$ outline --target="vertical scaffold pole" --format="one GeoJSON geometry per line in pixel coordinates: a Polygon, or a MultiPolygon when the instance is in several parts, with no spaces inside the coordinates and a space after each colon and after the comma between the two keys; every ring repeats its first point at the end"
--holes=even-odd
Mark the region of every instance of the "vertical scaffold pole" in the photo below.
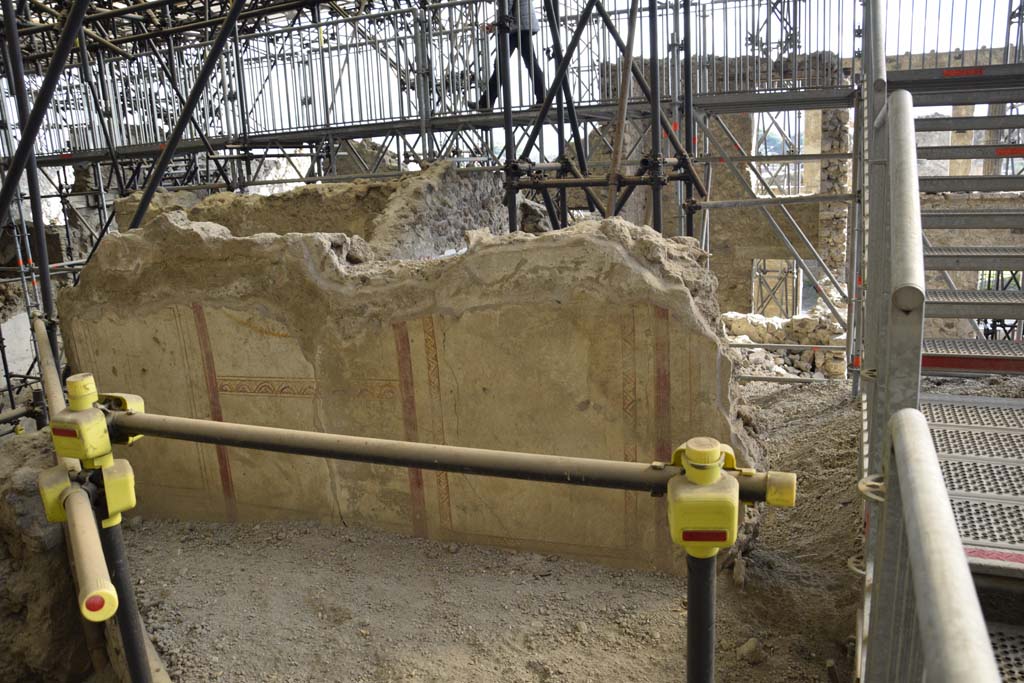
{"type": "MultiPolygon", "coordinates": [[[[683,74],[684,100],[683,104],[685,147],[687,154],[692,158],[695,152],[696,138],[696,129],[693,109],[691,16],[691,0],[683,0],[683,74]]],[[[685,181],[686,216],[685,229],[686,236],[694,237],[694,213],[692,206],[694,195],[693,179],[688,175],[685,181]]]]}
{"type": "Polygon", "coordinates": [[[715,611],[716,589],[716,557],[700,558],[687,554],[687,683],[713,683],[714,679],[715,611]]]}
{"type": "Polygon", "coordinates": [[[649,0],[648,6],[651,53],[650,58],[650,71],[651,79],[650,88],[651,166],[650,170],[651,185],[652,227],[659,233],[663,232],[662,217],[662,202],[663,158],[661,152],[661,118],[660,73],[659,67],[660,49],[658,38],[658,0],[649,0]]]}
{"type": "Polygon", "coordinates": [[[9,164],[0,193],[0,224],[6,223],[10,213],[10,206],[19,186],[22,173],[27,172],[33,228],[32,233],[36,264],[38,268],[42,307],[46,322],[47,336],[54,358],[59,359],[55,308],[35,155],[34,144],[61,74],[81,28],[89,1],[78,0],[68,13],[52,57],[34,104],[30,109],[26,91],[24,70],[18,33],[16,11],[12,0],[3,0],[4,29],[9,57],[11,83],[17,105],[22,136],[9,164]]]}
{"type": "Polygon", "coordinates": [[[515,139],[512,120],[512,109],[510,63],[510,32],[507,0],[497,0],[497,21],[499,82],[501,87],[505,145],[506,169],[506,197],[508,212],[508,232],[514,232],[518,229],[517,212],[517,190],[515,186],[516,175],[513,170],[516,160],[515,139]]]}

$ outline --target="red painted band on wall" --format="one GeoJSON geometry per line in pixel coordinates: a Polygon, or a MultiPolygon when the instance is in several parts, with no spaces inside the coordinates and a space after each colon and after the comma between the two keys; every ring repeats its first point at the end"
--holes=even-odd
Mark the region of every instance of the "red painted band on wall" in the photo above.
{"type": "MultiPolygon", "coordinates": [[[[223,417],[213,353],[204,309],[201,303],[193,303],[192,307],[203,364],[204,373],[210,405],[210,419],[223,423],[223,417]]],[[[215,448],[222,491],[225,501],[226,515],[231,522],[237,519],[237,507],[229,454],[226,446],[216,444],[215,448]]]]}
{"type": "MultiPolygon", "coordinates": [[[[413,442],[419,441],[414,381],[413,376],[410,345],[407,324],[403,321],[392,325],[395,340],[405,440],[413,442]]],[[[413,525],[413,531],[417,536],[426,537],[428,533],[423,475],[420,468],[408,468],[411,513],[413,525]]]]}

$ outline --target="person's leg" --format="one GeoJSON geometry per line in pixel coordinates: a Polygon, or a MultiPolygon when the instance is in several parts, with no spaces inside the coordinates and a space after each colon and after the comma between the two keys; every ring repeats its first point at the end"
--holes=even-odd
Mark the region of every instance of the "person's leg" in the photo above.
{"type": "Polygon", "coordinates": [[[518,39],[520,50],[520,55],[529,72],[533,87],[535,97],[535,101],[538,105],[544,101],[546,93],[544,79],[544,75],[539,65],[533,45],[532,40],[532,34],[528,31],[520,31],[518,34],[518,39]]]}
{"type": "MultiPolygon", "coordinates": [[[[488,87],[486,95],[481,97],[480,104],[480,108],[492,108],[497,99],[499,91],[499,79],[500,71],[499,66],[500,52],[495,59],[493,71],[488,83],[488,87]]],[[[512,40],[510,35],[509,46],[510,55],[515,52],[517,45],[517,40],[512,40]]],[[[502,35],[498,33],[498,41],[502,40],[502,35]]],[[[507,83],[501,85],[508,87],[507,83]]],[[[500,42],[497,47],[500,50],[500,42]]]]}

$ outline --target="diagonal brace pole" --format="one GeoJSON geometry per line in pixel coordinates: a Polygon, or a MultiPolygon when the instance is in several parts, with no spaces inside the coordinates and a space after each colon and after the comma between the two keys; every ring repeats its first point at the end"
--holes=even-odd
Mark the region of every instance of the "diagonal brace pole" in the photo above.
{"type": "MultiPolygon", "coordinates": [[[[824,262],[822,258],[807,237],[785,205],[780,204],[779,209],[796,232],[806,248],[810,251],[816,261],[823,269],[827,277],[839,293],[844,301],[848,301],[848,297],[846,292],[830,269],[824,262]]],[[[753,162],[747,162],[747,164],[770,197],[776,199],[776,195],[753,162]]],[[[715,120],[728,137],[734,146],[739,149],[739,142],[719,116],[715,115],[715,120]]]]}
{"type": "Polygon", "coordinates": [[[54,358],[59,359],[54,301],[46,243],[34,149],[34,145],[60,77],[83,23],[90,0],[78,0],[69,11],[51,60],[35,101],[30,112],[25,86],[20,44],[17,34],[17,18],[12,0],[3,0],[6,41],[10,57],[9,64],[12,68],[12,82],[16,95],[22,134],[18,146],[11,159],[0,192],[0,225],[6,223],[9,217],[11,204],[18,189],[21,177],[27,167],[33,220],[36,260],[40,270],[40,287],[49,343],[54,358]]]}
{"type": "MultiPolygon", "coordinates": [[[[758,207],[779,239],[796,262],[801,271],[813,282],[815,289],[834,317],[839,322],[843,329],[847,330],[847,321],[824,291],[817,279],[788,237],[785,232],[766,207],[758,207]]],[[[752,187],[729,156],[721,142],[711,134],[705,123],[697,119],[697,123],[702,129],[705,135],[705,139],[709,140],[734,175],[752,196],[757,196],[752,187]]]]}
{"type": "MultiPolygon", "coordinates": [[[[679,164],[694,181],[694,187],[702,199],[707,199],[707,192],[693,163],[672,127],[670,118],[661,109],[660,102],[653,102],[653,92],[640,66],[634,60],[630,65],[630,69],[643,95],[653,107],[658,107],[658,116],[662,130],[667,137],[679,160],[679,164]]],[[[627,53],[627,46],[622,39],[609,14],[599,0],[596,8],[610,35],[623,55],[627,53]]]]}
{"type": "Polygon", "coordinates": [[[166,170],[187,127],[203,92],[215,68],[226,43],[233,31],[238,18],[245,5],[245,0],[234,0],[211,46],[172,132],[170,137],[160,155],[147,183],[138,207],[128,229],[137,228],[141,223],[166,170]]]}
{"type": "MultiPolygon", "coordinates": [[[[534,126],[519,158],[526,159],[533,150],[558,92],[562,87],[568,71],[571,60],[580,42],[598,0],[589,0],[580,15],[579,22],[567,46],[565,55],[559,61],[552,85],[548,90],[534,126]]],[[[557,30],[557,26],[552,27],[557,30]]]]}

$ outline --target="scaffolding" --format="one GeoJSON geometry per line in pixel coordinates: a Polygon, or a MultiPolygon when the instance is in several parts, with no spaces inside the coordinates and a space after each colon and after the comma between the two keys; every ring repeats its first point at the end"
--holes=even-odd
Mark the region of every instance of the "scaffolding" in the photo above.
{"type": "MultiPolygon", "coordinates": [[[[111,199],[144,188],[170,187],[200,191],[257,191],[264,185],[342,181],[365,176],[395,175],[440,160],[505,174],[513,230],[516,194],[523,193],[542,203],[552,225],[565,226],[574,210],[616,215],[634,198],[648,202],[650,224],[668,235],[692,235],[708,250],[717,210],[749,206],[761,213],[807,285],[846,329],[852,373],[857,372],[857,254],[863,247],[861,179],[855,170],[848,192],[814,192],[816,172],[826,162],[856,160],[855,150],[813,150],[805,137],[808,110],[854,109],[853,142],[864,137],[860,69],[861,6],[852,0],[667,0],[547,0],[535,2],[540,30],[532,39],[544,76],[545,103],[537,109],[527,74],[507,63],[507,40],[490,38],[481,26],[496,22],[499,36],[507,35],[506,4],[485,0],[454,0],[434,3],[243,0],[101,0],[89,3],[74,48],[61,56],[59,43],[72,8],[33,1],[18,4],[16,40],[26,75],[19,81],[12,53],[3,56],[1,159],[15,159],[28,113],[17,106],[21,89],[27,102],[47,100],[32,145],[39,176],[50,189],[18,193],[8,229],[24,255],[8,279],[24,282],[25,305],[53,322],[50,276],[73,279],[114,223],[111,199]],[[827,264],[787,206],[800,201],[848,206],[848,265],[827,264]],[[33,198],[58,201],[67,235],[58,267],[37,263],[41,243],[31,238],[33,198]],[[499,107],[482,111],[473,107],[493,68],[506,74],[499,107]],[[747,199],[719,201],[712,195],[717,173],[739,181],[747,199]],[[727,116],[742,112],[755,117],[753,146],[737,139],[727,116]],[[85,227],[85,244],[72,245],[70,225],[85,227]],[[662,201],[677,209],[662,220],[662,201]],[[287,177],[266,177],[275,164],[287,177]]],[[[986,64],[1019,65],[1022,0],[997,0],[993,9],[957,32],[925,35],[937,66],[984,59],[986,64]],[[1005,48],[972,51],[981,35],[1006,39],[1005,48]]],[[[896,27],[888,37],[896,53],[922,42],[896,27]]],[[[946,14],[964,13],[962,0],[933,0],[930,6],[946,14]]],[[[1018,158],[1001,159],[1004,174],[1021,170],[1018,158]]],[[[1006,141],[1017,140],[1019,128],[1002,133],[1006,141]]]]}

